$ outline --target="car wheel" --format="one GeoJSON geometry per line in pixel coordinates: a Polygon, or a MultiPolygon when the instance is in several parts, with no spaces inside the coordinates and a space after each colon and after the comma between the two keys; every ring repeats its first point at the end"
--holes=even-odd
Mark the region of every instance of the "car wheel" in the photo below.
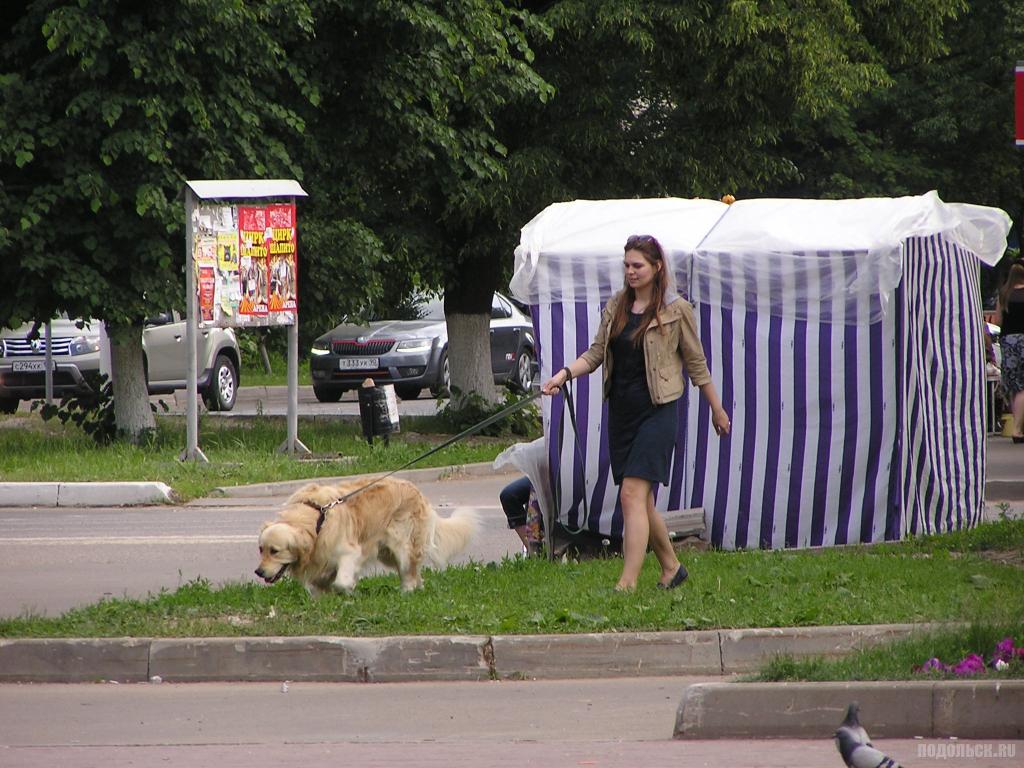
{"type": "Polygon", "coordinates": [[[398,397],[404,400],[414,400],[418,398],[421,392],[422,387],[416,385],[404,384],[395,384],[395,391],[398,397]]]}
{"type": "Polygon", "coordinates": [[[429,389],[434,397],[446,397],[450,396],[450,370],[447,352],[442,352],[441,358],[439,364],[439,372],[437,382],[429,389]]]}
{"type": "Polygon", "coordinates": [[[335,403],[339,401],[343,394],[344,390],[340,388],[329,388],[315,387],[314,385],[313,391],[318,402],[325,403],[335,403]]]}
{"type": "Polygon", "coordinates": [[[12,414],[16,412],[19,406],[19,398],[13,397],[0,397],[0,413],[8,414],[12,414]]]}
{"type": "Polygon", "coordinates": [[[204,395],[204,400],[209,410],[214,411],[229,411],[233,408],[237,394],[238,374],[232,361],[226,355],[218,355],[215,361],[209,386],[204,395]]]}
{"type": "Polygon", "coordinates": [[[531,353],[525,349],[520,351],[517,360],[512,382],[514,387],[518,390],[524,393],[529,393],[532,387],[533,377],[533,359],[531,353]]]}

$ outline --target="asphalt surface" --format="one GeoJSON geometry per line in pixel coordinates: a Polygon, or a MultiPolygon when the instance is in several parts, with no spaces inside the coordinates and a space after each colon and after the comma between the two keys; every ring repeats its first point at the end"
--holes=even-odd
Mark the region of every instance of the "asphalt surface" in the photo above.
{"type": "MultiPolygon", "coordinates": [[[[201,577],[215,584],[231,581],[253,581],[258,559],[256,539],[263,522],[273,519],[290,492],[288,483],[283,485],[233,489],[230,497],[198,499],[188,503],[130,506],[75,507],[0,506],[0,546],[6,554],[0,561],[0,616],[16,616],[27,610],[52,616],[109,597],[145,597],[162,589],[173,589],[201,577]]],[[[441,515],[446,516],[463,507],[473,507],[479,516],[479,533],[470,550],[455,561],[498,561],[519,551],[518,538],[508,530],[498,499],[499,490],[514,476],[494,474],[486,464],[487,475],[460,474],[438,480],[441,470],[408,472],[441,515]]]]}
{"type": "MultiPolygon", "coordinates": [[[[245,768],[296,765],[312,768],[415,766],[419,768],[580,768],[679,768],[706,766],[717,768],[815,768],[844,765],[831,738],[833,725],[811,739],[764,739],[672,740],[670,736],[681,694],[703,678],[676,677],[624,680],[352,685],[299,683],[253,684],[29,685],[0,687],[0,763],[7,768],[154,766],[245,768]]],[[[874,739],[874,745],[906,766],[969,765],[975,768],[1009,768],[1023,764],[1024,742],[1001,739],[874,739]]],[[[864,717],[870,733],[872,725],[868,711],[864,717]]]]}

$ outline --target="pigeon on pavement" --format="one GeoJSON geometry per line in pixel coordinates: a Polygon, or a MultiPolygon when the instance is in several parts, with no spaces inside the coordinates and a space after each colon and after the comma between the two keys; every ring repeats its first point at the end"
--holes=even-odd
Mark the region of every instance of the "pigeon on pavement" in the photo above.
{"type": "Polygon", "coordinates": [[[845,719],[834,734],[837,747],[845,763],[848,768],[901,768],[898,763],[878,750],[871,744],[868,734],[858,721],[859,706],[856,701],[849,705],[845,719]]]}

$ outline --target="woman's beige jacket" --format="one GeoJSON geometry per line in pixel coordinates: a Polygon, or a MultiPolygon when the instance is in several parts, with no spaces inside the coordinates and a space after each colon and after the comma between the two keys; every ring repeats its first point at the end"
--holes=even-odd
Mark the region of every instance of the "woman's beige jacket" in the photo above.
{"type": "MultiPolygon", "coordinates": [[[[692,385],[699,387],[712,381],[697,331],[692,307],[688,302],[675,296],[670,303],[664,305],[656,320],[645,333],[644,347],[648,388],[653,404],[659,405],[678,399],[684,391],[683,367],[684,363],[692,385]]],[[[591,347],[580,356],[592,372],[603,363],[603,390],[605,398],[609,397],[613,362],[608,337],[609,326],[619,302],[623,299],[624,291],[619,291],[608,302],[603,311],[600,325],[591,347]]]]}

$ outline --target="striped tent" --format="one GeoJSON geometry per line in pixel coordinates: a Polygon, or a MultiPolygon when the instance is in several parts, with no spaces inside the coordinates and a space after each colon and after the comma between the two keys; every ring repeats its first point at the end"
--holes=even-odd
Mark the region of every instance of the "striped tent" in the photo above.
{"type": "MultiPolygon", "coordinates": [[[[654,234],[662,243],[674,282],[670,290],[692,302],[712,377],[734,424],[730,437],[719,439],[710,426],[710,411],[694,387],[678,402],[680,426],[669,485],[655,488],[659,510],[703,508],[710,542],[725,549],[803,547],[897,539],[907,535],[969,527],[978,521],[983,505],[985,454],[984,353],[978,265],[1001,258],[1010,221],[1001,210],[945,203],[932,193],[920,197],[856,200],[748,200],[728,206],[717,201],[680,199],[585,201],[550,205],[523,229],[510,290],[531,307],[544,380],[590,346],[605,301],[622,286],[622,245],[630,234],[654,234]]],[[[548,472],[535,480],[563,525],[621,537],[622,518],[607,456],[607,413],[597,372],[572,382],[579,446],[572,434],[562,395],[542,401],[548,472]]]]}

